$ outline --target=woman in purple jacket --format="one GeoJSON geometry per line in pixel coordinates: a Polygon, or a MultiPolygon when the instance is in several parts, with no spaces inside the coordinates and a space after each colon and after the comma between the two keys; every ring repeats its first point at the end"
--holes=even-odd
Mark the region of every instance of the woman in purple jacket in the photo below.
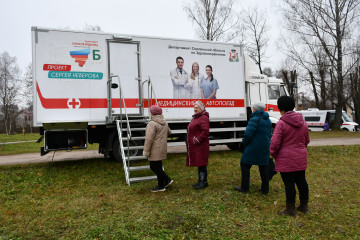
{"type": "Polygon", "coordinates": [[[187,127],[187,138],[186,142],[187,152],[187,157],[186,162],[187,166],[194,166],[198,167],[198,182],[192,186],[196,189],[202,189],[208,187],[207,176],[207,169],[209,154],[209,115],[205,108],[204,104],[200,101],[196,101],[194,105],[194,113],[192,120],[187,127]]]}
{"type": "Polygon", "coordinates": [[[287,96],[283,96],[278,99],[277,104],[282,116],[277,124],[271,140],[270,151],[271,155],[275,158],[275,170],[281,173],[281,176],[285,186],[286,198],[286,209],[278,213],[281,215],[286,215],[295,216],[296,214],[295,208],[296,194],[295,183],[299,192],[300,204],[296,209],[304,213],[308,212],[308,205],[309,191],[307,182],[305,176],[305,171],[307,168],[307,152],[306,148],[310,141],[307,124],[303,119],[302,115],[293,111],[295,104],[293,99],[287,96]]]}

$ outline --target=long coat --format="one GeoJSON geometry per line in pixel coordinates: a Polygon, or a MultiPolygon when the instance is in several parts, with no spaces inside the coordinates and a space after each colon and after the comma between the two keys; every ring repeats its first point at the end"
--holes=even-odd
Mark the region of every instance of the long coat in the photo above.
{"type": "Polygon", "coordinates": [[[164,115],[151,115],[151,121],[147,125],[146,129],[146,133],[144,147],[144,155],[148,156],[148,161],[159,161],[167,158],[167,138],[171,133],[171,131],[163,116],[164,115]]]}
{"type": "Polygon", "coordinates": [[[204,111],[194,115],[192,120],[187,127],[187,138],[186,142],[187,150],[187,157],[186,161],[187,166],[208,166],[209,150],[209,113],[204,110],[204,111]]]}
{"type": "Polygon", "coordinates": [[[241,162],[248,164],[255,165],[267,166],[269,163],[270,151],[269,151],[271,136],[271,128],[272,124],[269,118],[269,114],[263,110],[259,110],[252,113],[251,117],[246,128],[244,135],[243,142],[246,146],[245,150],[241,158],[241,162]],[[259,120],[260,116],[261,117],[260,122],[259,120]],[[257,125],[259,121],[259,126],[257,125]]]}
{"type": "Polygon", "coordinates": [[[271,141],[270,151],[271,155],[275,158],[275,170],[279,172],[289,172],[306,170],[307,166],[307,152],[306,148],[310,141],[309,137],[308,128],[306,123],[303,119],[301,114],[291,111],[285,113],[280,119],[275,128],[271,141]]]}

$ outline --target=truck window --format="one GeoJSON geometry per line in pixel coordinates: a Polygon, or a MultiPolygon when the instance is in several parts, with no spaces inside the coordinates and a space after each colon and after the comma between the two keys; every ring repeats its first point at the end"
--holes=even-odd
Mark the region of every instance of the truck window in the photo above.
{"type": "MultiPolygon", "coordinates": [[[[333,128],[334,123],[335,119],[335,113],[330,113],[330,119],[329,124],[330,128],[333,128]]],[[[343,116],[344,118],[344,113],[342,114],[343,116]]],[[[343,117],[342,121],[343,123],[343,119],[344,119],[343,117]]],[[[345,115],[347,116],[346,113],[345,115]]]]}
{"type": "Polygon", "coordinates": [[[308,122],[306,121],[313,122],[319,122],[320,120],[320,116],[313,116],[311,117],[305,117],[305,121],[308,122]]]}
{"type": "Polygon", "coordinates": [[[280,96],[286,96],[287,95],[285,90],[285,86],[283,85],[281,85],[280,88],[280,96]]]}
{"type": "Polygon", "coordinates": [[[268,94],[269,100],[277,100],[280,96],[280,90],[279,85],[268,85],[268,94]]]}
{"type": "Polygon", "coordinates": [[[344,111],[342,114],[342,116],[345,122],[351,122],[352,121],[349,117],[344,111]]]}

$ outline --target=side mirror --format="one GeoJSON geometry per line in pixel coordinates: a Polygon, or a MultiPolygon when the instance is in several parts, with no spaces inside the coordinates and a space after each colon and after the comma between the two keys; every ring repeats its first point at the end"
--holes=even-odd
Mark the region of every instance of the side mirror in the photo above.
{"type": "Polygon", "coordinates": [[[118,88],[118,84],[114,83],[112,83],[111,86],[112,89],[114,89],[118,88]]]}

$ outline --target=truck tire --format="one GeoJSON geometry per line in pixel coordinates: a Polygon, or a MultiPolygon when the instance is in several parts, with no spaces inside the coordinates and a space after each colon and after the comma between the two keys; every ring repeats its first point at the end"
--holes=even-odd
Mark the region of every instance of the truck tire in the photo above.
{"type": "MultiPolygon", "coordinates": [[[[119,150],[120,148],[120,143],[118,138],[116,137],[113,144],[112,150],[112,154],[111,158],[118,162],[122,162],[122,157],[119,150]]],[[[137,149],[135,150],[130,150],[130,156],[139,156],[141,155],[143,150],[141,149],[137,149]]],[[[139,146],[143,145],[143,141],[135,141],[131,140],[130,142],[130,146],[139,146]]],[[[127,141],[123,141],[124,150],[125,152],[125,156],[127,153],[127,148],[126,150],[127,145],[127,141]]]]}

